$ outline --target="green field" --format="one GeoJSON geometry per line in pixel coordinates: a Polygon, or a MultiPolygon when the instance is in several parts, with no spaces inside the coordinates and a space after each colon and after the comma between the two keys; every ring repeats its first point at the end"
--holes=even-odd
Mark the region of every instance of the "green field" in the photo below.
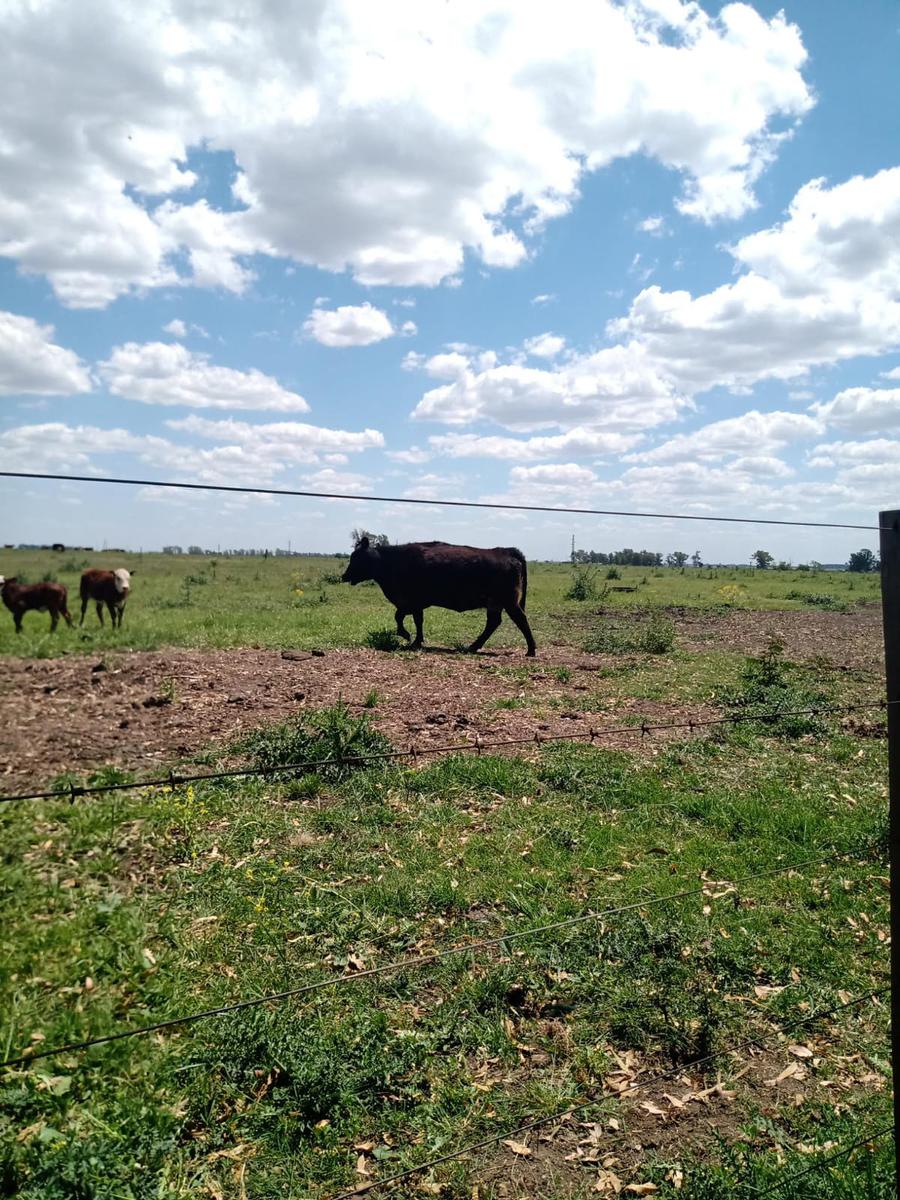
{"type": "MultiPolygon", "coordinates": [[[[498,1143],[372,1195],[488,1200],[646,1195],[675,1200],[782,1195],[807,1200],[886,1200],[894,1194],[890,1137],[827,1165],[828,1155],[891,1123],[888,997],[817,1017],[885,985],[888,965],[886,758],[881,712],[858,728],[826,715],[714,727],[704,736],[633,743],[621,751],[562,744],[507,757],[467,756],[113,793],[87,799],[0,806],[4,857],[0,979],[4,1059],[322,981],[323,989],[130,1040],[52,1056],[0,1072],[0,1194],[34,1200],[327,1199],[498,1134],[498,1143]],[[359,972],[484,941],[494,944],[366,978],[359,972]],[[574,1117],[517,1135],[516,1127],[585,1104],[574,1117]],[[618,1099],[617,1088],[637,1085],[633,1100],[618,1099]]],[[[660,697],[742,716],[880,695],[873,672],[826,669],[828,647],[812,639],[795,666],[777,651],[751,662],[736,648],[647,641],[648,609],[705,609],[712,631],[738,608],[843,613],[848,629],[877,596],[877,579],[825,573],[622,569],[613,584],[637,589],[570,601],[571,567],[541,563],[531,567],[528,609],[540,647],[538,661],[484,660],[529,720],[554,708],[546,692],[576,668],[541,665],[540,645],[597,646],[578,704],[590,711],[637,714],[660,697]]],[[[28,616],[22,638],[3,627],[0,651],[38,656],[166,646],[354,646],[393,623],[380,591],[330,583],[337,559],[101,558],[90,563],[139,567],[122,631],[45,633],[46,614],[28,616]]],[[[228,753],[264,765],[327,755],[351,738],[356,751],[387,748],[376,727],[384,700],[373,686],[368,708],[309,711],[284,727],[259,728],[228,753]]],[[[21,553],[3,559],[2,573],[55,574],[75,596],[82,559],[21,553]]],[[[429,612],[425,637],[448,644],[471,638],[482,618],[429,612]]],[[[418,655],[382,656],[402,666],[413,708],[418,655]]],[[[505,621],[494,642],[522,646],[505,621]]],[[[227,753],[220,745],[197,757],[213,765],[227,753]]],[[[123,777],[110,767],[91,776],[103,784],[123,777]]]]}
{"type": "MultiPolygon", "coordinates": [[[[31,583],[49,577],[68,587],[70,611],[77,626],[80,612],[77,584],[85,566],[115,567],[123,565],[136,572],[121,632],[100,628],[91,606],[82,628],[71,631],[61,625],[51,638],[47,614],[27,614],[22,635],[16,638],[11,613],[0,611],[0,653],[48,656],[110,648],[154,649],[163,646],[220,647],[246,645],[281,648],[360,644],[372,629],[393,628],[393,611],[374,584],[354,587],[336,582],[347,561],[336,558],[218,558],[195,556],[74,554],[7,550],[0,555],[0,573],[31,583]]],[[[591,574],[598,604],[633,606],[773,609],[840,608],[879,598],[879,577],[832,572],[756,571],[749,568],[690,569],[617,568],[621,578],[608,580],[602,567],[591,574]],[[603,588],[630,587],[635,592],[603,592],[603,588]]],[[[556,635],[558,618],[581,614],[590,603],[564,599],[576,577],[570,565],[538,563],[529,566],[528,614],[539,644],[556,635]]],[[[480,613],[458,615],[434,608],[426,616],[426,641],[448,644],[472,641],[484,622],[480,613]]],[[[519,645],[523,639],[506,619],[489,645],[519,645]]]]}

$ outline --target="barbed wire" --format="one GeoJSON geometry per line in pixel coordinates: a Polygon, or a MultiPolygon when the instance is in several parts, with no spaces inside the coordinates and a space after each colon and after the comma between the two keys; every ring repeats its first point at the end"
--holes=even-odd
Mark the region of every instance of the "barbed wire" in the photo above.
{"type": "Polygon", "coordinates": [[[42,472],[22,472],[3,470],[0,477],[87,483],[95,483],[202,491],[386,503],[412,505],[520,511],[665,520],[699,521],[813,528],[844,529],[876,532],[887,527],[847,523],[788,520],[771,518],[628,511],[490,501],[453,500],[403,496],[388,496],[275,488],[258,485],[232,485],[167,481],[118,477],[104,477],[42,472]]]}
{"type": "MultiPolygon", "coordinates": [[[[473,1154],[503,1141],[516,1139],[540,1127],[570,1118],[602,1103],[611,1097],[605,1096],[590,1099],[568,1108],[501,1132],[392,1175],[334,1195],[331,1200],[346,1200],[389,1187],[451,1161],[473,1154]]],[[[667,1080],[729,1054],[735,1054],[754,1046],[763,1046],[774,1037],[874,999],[891,992],[890,986],[885,986],[841,1004],[797,1020],[780,1024],[771,1034],[753,1037],[700,1058],[689,1064],[682,1064],[643,1080],[635,1081],[614,1095],[619,1099],[667,1080]]],[[[610,1139],[613,1144],[620,1139],[610,1139]]]]}
{"type": "Polygon", "coordinates": [[[772,1195],[786,1186],[792,1185],[799,1179],[825,1167],[831,1163],[849,1155],[854,1151],[893,1132],[895,1127],[891,1124],[864,1137],[848,1146],[843,1147],[826,1158],[817,1158],[815,1162],[803,1170],[791,1173],[781,1180],[763,1189],[751,1188],[752,1193],[759,1198],[772,1195]]]}
{"type": "MultiPolygon", "coordinates": [[[[498,946],[513,941],[557,931],[694,896],[707,894],[711,883],[705,881],[701,886],[636,901],[596,912],[584,913],[540,926],[520,930],[418,956],[256,997],[118,1032],[42,1049],[29,1048],[21,1054],[0,1062],[0,1068],[14,1067],[61,1054],[68,1053],[186,1025],[210,1018],[361,981],[404,970],[416,969],[448,958],[498,946]]],[[[747,874],[728,882],[735,888],[745,883],[831,862],[851,856],[849,851],[831,851],[827,854],[747,874]]],[[[876,844],[872,843],[863,850],[876,849],[876,844]]]]}
{"type": "Polygon", "coordinates": [[[0,796],[0,804],[47,799],[66,799],[72,801],[80,797],[103,793],[182,785],[216,780],[306,772],[329,766],[357,766],[366,762],[387,761],[458,752],[480,752],[502,747],[588,741],[592,743],[599,738],[634,735],[647,736],[652,733],[686,729],[692,732],[697,729],[728,724],[753,723],[774,723],[785,718],[803,716],[822,716],[876,709],[884,710],[900,701],[883,699],[876,701],[830,706],[821,705],[797,709],[774,710],[764,713],[738,713],[723,717],[660,723],[640,722],[622,726],[591,728],[582,732],[559,734],[535,733],[526,737],[498,739],[483,739],[477,734],[474,740],[434,745],[412,745],[406,750],[394,750],[362,755],[342,755],[262,767],[244,767],[212,772],[183,773],[171,770],[165,775],[141,781],[114,782],[94,785],[65,784],[62,788],[0,796]]]}

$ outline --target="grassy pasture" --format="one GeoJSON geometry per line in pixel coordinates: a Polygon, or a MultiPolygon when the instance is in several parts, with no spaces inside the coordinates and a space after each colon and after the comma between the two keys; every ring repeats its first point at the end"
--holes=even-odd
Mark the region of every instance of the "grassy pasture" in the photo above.
{"type": "MultiPolygon", "coordinates": [[[[823,719],[717,728],[706,736],[612,750],[565,744],[515,757],[472,756],[266,781],[247,779],[1,808],[3,924],[0,928],[0,1056],[104,1034],[614,908],[631,910],[152,1035],[0,1071],[0,1194],[34,1200],[323,1200],[570,1105],[591,1102],[578,1118],[513,1138],[377,1195],[478,1200],[653,1195],[665,1200],[749,1199],[777,1183],[798,1200],[886,1200],[894,1194],[891,1139],[801,1177],[819,1158],[891,1122],[887,1002],[865,1004],[778,1035],[776,1029],[884,985],[888,953],[885,742],[823,719]],[[730,887],[740,877],[832,854],[835,859],[730,887]],[[622,1102],[615,1088],[662,1074],[666,1079],[622,1102]],[[701,887],[705,892],[660,904],[655,898],[701,887]],[[719,1054],[753,1036],[761,1049],[719,1054]]],[[[22,638],[3,626],[0,652],[43,656],[123,648],[356,645],[392,621],[380,591],[324,582],[341,567],[336,559],[211,560],[143,555],[121,636],[87,618],[88,642],[68,630],[46,637],[46,614],[28,616],[22,638]]],[[[798,610],[822,607],[787,594],[828,595],[840,606],[877,599],[877,580],[837,574],[623,569],[614,584],[638,589],[581,602],[564,599],[574,574],[565,564],[531,566],[528,607],[539,643],[584,638],[591,610],[614,607],[624,632],[658,608],[798,610]]],[[[753,664],[731,649],[649,651],[597,649],[601,664],[578,703],[600,713],[673,695],[682,703],[748,712],[879,694],[877,681],[770,660],[753,664]]],[[[314,714],[250,735],[236,751],[267,765],[325,751],[354,732],[374,749],[383,737],[365,723],[385,703],[376,687],[364,712],[314,714]]],[[[536,717],[548,708],[548,679],[569,679],[571,667],[486,660],[511,689],[507,702],[536,717]]],[[[7,553],[0,570],[37,579],[51,569],[76,599],[80,558],[7,553]]],[[[447,644],[471,638],[481,619],[430,611],[425,635],[447,644]]],[[[503,622],[496,643],[518,645],[518,633],[503,622]]],[[[106,767],[93,782],[123,777],[106,767]]],[[[401,656],[414,678],[417,656],[401,656]]]]}
{"type": "MultiPolygon", "coordinates": [[[[71,631],[61,625],[51,638],[47,614],[27,614],[22,635],[16,637],[10,613],[0,610],[0,653],[44,657],[114,648],[153,649],[165,646],[221,647],[244,645],[278,648],[360,644],[372,630],[393,628],[393,612],[375,584],[353,587],[335,582],[347,560],[319,558],[220,558],[150,554],[113,555],[40,551],[4,551],[0,553],[0,573],[33,582],[49,576],[68,587],[70,611],[77,625],[79,614],[78,585],[81,571],[87,566],[124,567],[137,571],[121,632],[99,627],[91,606],[82,628],[71,631]]],[[[825,572],[755,571],[750,568],[716,569],[618,568],[621,578],[606,580],[606,568],[598,568],[592,578],[598,593],[594,600],[578,601],[564,598],[577,576],[568,564],[534,563],[529,566],[528,613],[539,644],[557,635],[559,619],[579,615],[598,604],[621,607],[626,613],[634,607],[750,608],[759,610],[849,607],[879,598],[878,577],[825,572]],[[635,587],[633,592],[602,591],[604,587],[635,587]]],[[[483,626],[482,614],[456,614],[434,608],[426,614],[426,639],[432,643],[469,643],[483,626]]],[[[516,645],[523,639],[506,619],[489,644],[516,645]]]]}

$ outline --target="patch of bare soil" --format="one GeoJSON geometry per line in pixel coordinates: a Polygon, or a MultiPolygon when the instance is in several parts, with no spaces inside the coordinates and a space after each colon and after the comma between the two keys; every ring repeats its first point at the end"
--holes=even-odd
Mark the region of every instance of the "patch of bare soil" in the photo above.
{"type": "Polygon", "coordinates": [[[846,613],[810,610],[748,611],[736,610],[714,615],[696,609],[678,608],[668,609],[669,613],[677,622],[680,647],[689,650],[725,650],[752,655],[761,654],[773,637],[784,645],[786,657],[793,661],[883,678],[884,673],[882,613],[879,605],[865,605],[846,613]]]}
{"type": "MultiPolygon", "coordinates": [[[[378,692],[372,720],[399,748],[468,744],[483,740],[588,735],[593,727],[700,720],[717,714],[709,707],[670,700],[622,700],[606,713],[597,712],[598,671],[623,659],[587,654],[560,640],[540,649],[538,660],[527,660],[520,649],[487,650],[474,657],[431,647],[422,653],[384,653],[360,648],[311,653],[244,648],[212,651],[173,649],[151,652],[124,652],[101,661],[89,656],[49,660],[5,659],[0,666],[0,785],[5,793],[42,786],[66,770],[81,775],[108,763],[141,772],[183,759],[211,747],[225,747],[242,731],[342,700],[361,709],[373,687],[378,692]]],[[[882,670],[879,610],[863,609],[851,614],[793,612],[706,614],[691,610],[676,611],[679,646],[689,650],[719,648],[757,654],[773,635],[785,642],[787,656],[878,677],[882,670]]],[[[649,738],[626,735],[598,737],[596,743],[653,753],[663,734],[649,738]]]]}
{"type": "MultiPolygon", "coordinates": [[[[761,1131],[751,1140],[745,1131],[751,1113],[773,1123],[789,1121],[788,1111],[824,1101],[852,1107],[856,1098],[885,1086],[884,1076],[862,1055],[840,1055],[832,1047],[801,1039],[800,1043],[775,1049],[748,1048],[722,1059],[717,1067],[703,1071],[689,1067],[655,1082],[653,1063],[637,1065],[636,1057],[627,1052],[604,1084],[609,1099],[601,1116],[596,1108],[503,1142],[478,1172],[480,1183],[492,1196],[521,1200],[553,1193],[560,1196],[653,1194],[657,1189],[648,1183],[647,1160],[668,1164],[667,1179],[678,1187],[683,1176],[682,1163],[704,1159],[723,1143],[745,1142],[752,1150],[776,1149],[772,1136],[761,1131]]],[[[802,1142],[793,1147],[804,1155],[829,1147],[802,1142]]]]}

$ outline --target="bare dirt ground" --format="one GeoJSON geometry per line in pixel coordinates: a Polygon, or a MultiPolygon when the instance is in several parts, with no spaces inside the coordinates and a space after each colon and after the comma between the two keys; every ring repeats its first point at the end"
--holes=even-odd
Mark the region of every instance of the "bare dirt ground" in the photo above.
{"type": "MultiPolygon", "coordinates": [[[[103,764],[113,764],[141,772],[188,757],[212,746],[225,747],[242,731],[342,700],[360,708],[373,688],[379,693],[371,714],[376,725],[400,748],[521,737],[587,734],[593,726],[698,720],[717,714],[707,707],[675,701],[627,700],[617,702],[614,716],[584,709],[587,694],[597,692],[599,670],[623,659],[585,653],[562,640],[540,648],[537,661],[526,659],[520,649],[489,649],[474,657],[432,648],[420,654],[384,653],[366,649],[338,649],[315,653],[242,648],[213,651],[177,649],[43,660],[7,659],[0,662],[0,792],[43,786],[65,770],[82,775],[103,764]],[[542,707],[504,708],[495,705],[524,695],[542,700],[542,707]],[[529,680],[507,669],[527,667],[529,680]]],[[[876,680],[882,675],[880,610],[873,608],[848,613],[736,612],[716,616],[694,610],[671,610],[678,627],[678,648],[690,651],[726,650],[758,654],[773,635],[783,641],[787,658],[876,680]]],[[[618,736],[605,744],[634,747],[642,739],[618,736]]]]}

